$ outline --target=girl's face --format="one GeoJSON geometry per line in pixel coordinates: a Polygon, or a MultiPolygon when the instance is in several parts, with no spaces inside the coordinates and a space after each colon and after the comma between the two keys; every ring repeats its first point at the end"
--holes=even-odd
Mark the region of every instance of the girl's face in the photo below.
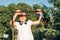
{"type": "Polygon", "coordinates": [[[25,13],[21,13],[23,14],[19,15],[19,19],[21,22],[25,22],[27,18],[27,14],[25,13]]]}

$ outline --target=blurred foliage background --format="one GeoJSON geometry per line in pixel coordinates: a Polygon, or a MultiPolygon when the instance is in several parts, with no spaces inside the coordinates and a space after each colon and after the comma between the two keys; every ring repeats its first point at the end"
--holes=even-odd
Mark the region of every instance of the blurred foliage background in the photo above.
{"type": "MultiPolygon", "coordinates": [[[[8,34],[9,35],[8,39],[4,39],[7,40],[12,40],[12,28],[13,30],[12,25],[11,27],[9,23],[11,19],[11,18],[14,14],[16,9],[20,9],[24,10],[29,11],[37,9],[42,9],[44,17],[40,24],[38,25],[36,25],[32,26],[32,31],[34,36],[34,40],[60,40],[60,0],[49,0],[49,3],[53,4],[55,6],[53,8],[47,7],[44,5],[42,6],[38,4],[33,4],[35,5],[31,6],[25,3],[20,3],[16,4],[12,3],[7,6],[8,7],[4,6],[0,6],[0,39],[4,38],[3,37],[3,34],[8,34]]],[[[30,12],[26,13],[28,14],[28,19],[35,20],[39,19],[38,18],[38,17],[35,12],[30,12]]]]}

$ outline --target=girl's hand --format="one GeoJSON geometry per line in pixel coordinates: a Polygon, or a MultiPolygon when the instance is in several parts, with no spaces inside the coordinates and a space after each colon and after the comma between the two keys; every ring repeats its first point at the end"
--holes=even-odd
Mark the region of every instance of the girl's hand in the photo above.
{"type": "Polygon", "coordinates": [[[36,9],[36,13],[38,14],[42,14],[42,10],[40,9],[36,9]]]}
{"type": "Polygon", "coordinates": [[[18,15],[22,14],[21,11],[22,10],[16,10],[16,13],[14,14],[18,15]]]}

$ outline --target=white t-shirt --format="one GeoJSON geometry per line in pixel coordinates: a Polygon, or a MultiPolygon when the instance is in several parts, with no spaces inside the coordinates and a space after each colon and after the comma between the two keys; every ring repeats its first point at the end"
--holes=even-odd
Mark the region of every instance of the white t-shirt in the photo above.
{"type": "Polygon", "coordinates": [[[32,21],[30,20],[28,20],[26,25],[24,22],[21,26],[19,22],[15,22],[16,26],[16,28],[18,31],[18,35],[17,40],[34,40],[33,35],[31,29],[32,21]]]}

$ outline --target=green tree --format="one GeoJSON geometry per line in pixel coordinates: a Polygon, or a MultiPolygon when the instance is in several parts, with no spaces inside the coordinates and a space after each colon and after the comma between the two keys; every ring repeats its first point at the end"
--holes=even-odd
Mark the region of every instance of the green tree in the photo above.
{"type": "Polygon", "coordinates": [[[10,4],[9,4],[7,8],[9,9],[10,13],[14,13],[16,9],[16,4],[12,3],[10,4]]]}
{"type": "Polygon", "coordinates": [[[21,9],[24,10],[29,11],[33,8],[31,6],[25,3],[18,3],[17,5],[17,9],[21,9]]]}
{"type": "Polygon", "coordinates": [[[42,9],[42,6],[38,4],[34,4],[33,7],[33,9],[42,9]]]}

